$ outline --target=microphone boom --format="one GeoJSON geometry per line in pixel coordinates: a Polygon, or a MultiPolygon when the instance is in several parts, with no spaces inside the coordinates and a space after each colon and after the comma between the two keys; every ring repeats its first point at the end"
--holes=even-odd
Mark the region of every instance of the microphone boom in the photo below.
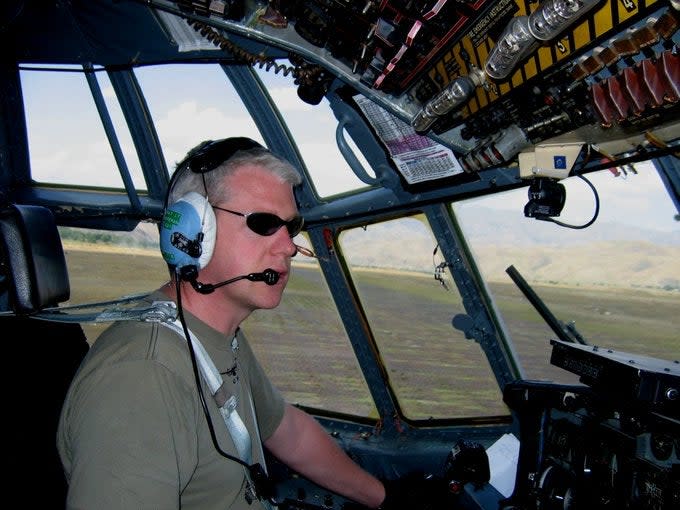
{"type": "Polygon", "coordinates": [[[235,277],[216,284],[207,284],[200,282],[195,278],[191,279],[190,282],[194,290],[202,294],[210,294],[216,289],[222,286],[233,283],[240,280],[246,279],[250,281],[262,281],[271,286],[276,284],[280,277],[280,273],[270,268],[269,268],[264,271],[259,273],[252,273],[235,277]]]}

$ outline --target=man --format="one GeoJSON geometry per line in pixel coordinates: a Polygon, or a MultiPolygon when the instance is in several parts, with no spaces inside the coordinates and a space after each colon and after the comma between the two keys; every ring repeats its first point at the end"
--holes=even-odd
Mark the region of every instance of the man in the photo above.
{"type": "Polygon", "coordinates": [[[171,281],[149,297],[149,305],[155,301],[176,303],[180,318],[172,325],[157,322],[125,321],[115,323],[97,339],[74,379],[63,407],[58,434],[58,447],[69,483],[68,508],[241,509],[261,507],[254,494],[258,488],[248,467],[262,460],[261,443],[277,458],[310,479],[361,504],[377,508],[386,497],[383,483],[353,463],[312,417],[285,402],[264,374],[238,326],[256,309],[272,309],[279,304],[297,248],[292,239],[302,227],[292,188],[301,182],[295,169],[250,139],[234,138],[200,144],[179,164],[169,188],[161,234],[161,250],[171,270],[171,281]],[[213,390],[199,374],[197,355],[201,345],[216,368],[223,398],[219,404],[212,398],[213,390]],[[218,405],[233,406],[221,413],[218,405]],[[239,423],[248,429],[244,435],[239,423]]]}

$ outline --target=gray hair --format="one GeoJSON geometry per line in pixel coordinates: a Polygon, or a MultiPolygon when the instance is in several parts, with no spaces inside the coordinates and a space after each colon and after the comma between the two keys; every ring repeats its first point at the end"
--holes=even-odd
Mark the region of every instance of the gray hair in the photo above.
{"type": "Polygon", "coordinates": [[[259,166],[293,187],[301,184],[302,180],[299,171],[287,161],[275,155],[262,147],[239,151],[214,169],[203,173],[192,172],[184,163],[186,159],[178,164],[175,172],[181,172],[172,178],[172,188],[169,192],[167,204],[171,204],[190,191],[194,191],[203,196],[207,196],[210,203],[215,204],[227,201],[235,190],[229,189],[226,182],[227,177],[233,175],[238,168],[247,164],[259,166]]]}

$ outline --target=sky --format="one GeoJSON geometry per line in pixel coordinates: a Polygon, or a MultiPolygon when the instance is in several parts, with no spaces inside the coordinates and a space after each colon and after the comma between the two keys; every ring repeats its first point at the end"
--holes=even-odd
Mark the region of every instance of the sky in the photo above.
{"type": "MultiPolygon", "coordinates": [[[[38,179],[53,182],[77,182],[106,186],[119,186],[120,180],[111,152],[82,76],[75,73],[50,73],[22,72],[22,80],[27,107],[32,169],[38,179]]],[[[225,85],[224,75],[218,67],[194,66],[172,66],[168,69],[142,68],[137,73],[157,129],[169,169],[182,158],[187,150],[202,140],[236,136],[248,136],[262,140],[254,124],[233,91],[225,85]]],[[[325,196],[365,186],[349,169],[335,143],[335,127],[337,122],[325,100],[318,106],[308,105],[298,98],[291,77],[260,71],[262,77],[295,138],[319,193],[325,196]]],[[[606,170],[588,176],[600,195],[600,220],[616,222],[667,231],[677,230],[676,210],[652,164],[637,164],[638,174],[618,175],[606,170]]],[[[591,189],[581,179],[571,177],[562,181],[567,191],[567,199],[560,221],[581,225],[590,219],[594,211],[594,197],[591,189]]],[[[143,185],[139,164],[110,84],[104,73],[97,73],[98,78],[126,159],[138,185],[143,185]]],[[[484,199],[484,206],[504,211],[522,212],[527,200],[526,188],[484,199]]]]}

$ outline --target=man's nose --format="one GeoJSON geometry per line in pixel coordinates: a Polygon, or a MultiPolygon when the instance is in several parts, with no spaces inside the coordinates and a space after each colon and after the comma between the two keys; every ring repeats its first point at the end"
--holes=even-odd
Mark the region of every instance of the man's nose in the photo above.
{"type": "Polygon", "coordinates": [[[289,257],[293,257],[297,252],[297,247],[293,241],[293,238],[290,237],[286,228],[281,228],[273,235],[277,236],[277,246],[282,246],[282,248],[289,257]]]}

